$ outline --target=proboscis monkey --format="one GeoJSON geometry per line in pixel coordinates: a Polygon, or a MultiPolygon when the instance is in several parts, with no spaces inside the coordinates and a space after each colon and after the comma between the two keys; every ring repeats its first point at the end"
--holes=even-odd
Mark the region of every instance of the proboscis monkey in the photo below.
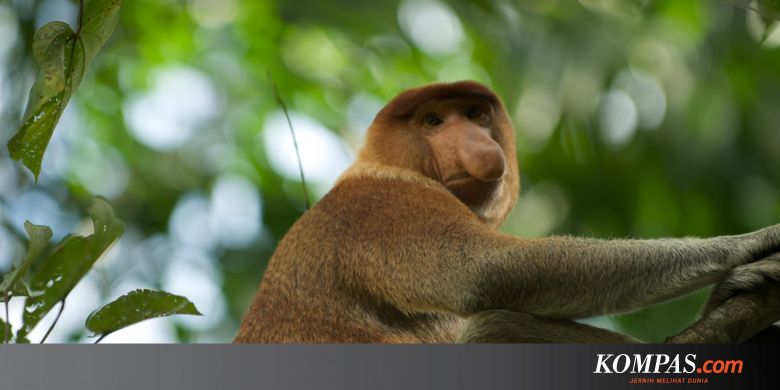
{"type": "MultiPolygon", "coordinates": [[[[379,112],[367,133],[367,138],[355,163],[341,176],[334,188],[292,226],[280,243],[269,264],[256,297],[238,331],[235,342],[354,343],[405,343],[472,341],[551,342],[633,342],[629,337],[573,322],[574,318],[626,311],[683,295],[726,277],[736,267],[749,264],[760,269],[747,271],[752,275],[764,272],[757,260],[780,250],[780,224],[744,235],[700,239],[608,240],[568,237],[525,239],[504,234],[496,230],[515,203],[520,188],[513,130],[501,100],[484,85],[465,81],[446,84],[433,84],[401,93],[379,112]]],[[[774,277],[778,269],[766,271],[774,277]]]]}

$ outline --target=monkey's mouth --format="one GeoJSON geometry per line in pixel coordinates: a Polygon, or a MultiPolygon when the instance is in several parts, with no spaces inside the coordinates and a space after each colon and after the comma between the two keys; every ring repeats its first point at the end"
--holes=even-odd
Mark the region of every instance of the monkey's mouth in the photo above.
{"type": "Polygon", "coordinates": [[[463,202],[468,205],[476,206],[488,201],[491,199],[493,194],[500,184],[502,179],[490,181],[482,181],[466,174],[466,175],[459,175],[446,181],[444,185],[447,189],[463,202]]]}
{"type": "Polygon", "coordinates": [[[501,178],[495,180],[491,180],[487,181],[479,179],[471,175],[466,172],[463,172],[446,178],[443,182],[444,186],[448,188],[452,187],[469,186],[475,185],[479,186],[483,186],[492,184],[494,186],[501,181],[501,178]]]}
{"type": "Polygon", "coordinates": [[[467,173],[463,172],[452,176],[448,177],[443,180],[443,184],[447,187],[454,185],[458,185],[458,183],[462,183],[467,182],[473,180],[478,180],[467,173]]]}

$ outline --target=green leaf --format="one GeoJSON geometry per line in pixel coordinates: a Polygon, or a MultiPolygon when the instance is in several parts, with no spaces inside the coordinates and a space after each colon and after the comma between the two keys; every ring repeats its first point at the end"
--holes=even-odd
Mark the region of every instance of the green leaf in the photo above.
{"type": "MultiPolygon", "coordinates": [[[[30,297],[40,295],[44,292],[38,291],[32,291],[24,280],[19,280],[15,283],[14,283],[8,291],[10,297],[30,297]]],[[[0,292],[0,302],[5,302],[5,293],[0,292]]]]}
{"type": "Polygon", "coordinates": [[[140,289],[135,290],[96,310],[86,319],[86,327],[96,335],[106,335],[123,328],[147,319],[155,318],[179,314],[202,315],[187,298],[162,291],[140,289]]]}
{"type": "Polygon", "coordinates": [[[75,37],[73,32],[67,24],[62,22],[50,22],[36,31],[33,40],[33,54],[40,67],[40,72],[36,81],[31,90],[24,121],[18,132],[8,141],[8,148],[12,158],[23,162],[33,173],[37,181],[43,155],[59,119],[75,87],[80,82],[83,72],[83,47],[75,37]]]}
{"type": "Polygon", "coordinates": [[[38,29],[33,38],[33,54],[40,67],[40,72],[30,92],[30,97],[22,125],[19,130],[8,142],[8,148],[12,158],[21,162],[31,170],[37,180],[40,171],[42,159],[55,127],[71,96],[82,80],[84,72],[99,50],[109,38],[117,23],[121,0],[91,0],[86,3],[80,28],[75,34],[65,22],[50,22],[38,29]]]}
{"type": "Polygon", "coordinates": [[[23,327],[18,331],[21,337],[26,336],[49,311],[60,301],[64,300],[70,292],[88,271],[97,260],[122,233],[124,228],[122,222],[116,219],[110,206],[105,199],[97,197],[87,211],[93,219],[94,233],[88,237],[78,236],[68,236],[60,243],[54,253],[45,260],[31,278],[31,289],[43,291],[40,295],[31,297],[26,300],[23,316],[23,327]]]}
{"type": "Polygon", "coordinates": [[[35,225],[26,220],[24,226],[30,239],[27,253],[21,263],[3,276],[2,283],[0,283],[0,301],[4,300],[5,292],[8,291],[14,296],[26,296],[31,295],[27,288],[22,279],[24,275],[34,261],[39,258],[46,248],[52,236],[52,230],[47,226],[39,225],[35,225]]]}
{"type": "Polygon", "coordinates": [[[79,35],[83,43],[85,54],[85,67],[86,69],[102,47],[111,36],[118,21],[121,0],[91,0],[86,5],[84,10],[82,28],[79,35]]]}

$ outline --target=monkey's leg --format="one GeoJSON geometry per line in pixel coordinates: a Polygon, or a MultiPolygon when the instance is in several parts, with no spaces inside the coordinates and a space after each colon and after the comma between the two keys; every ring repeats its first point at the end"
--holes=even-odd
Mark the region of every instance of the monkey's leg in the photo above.
{"type": "Polygon", "coordinates": [[[481,312],[469,317],[463,330],[458,339],[458,343],[639,343],[639,341],[628,336],[568,320],[542,318],[523,313],[506,310],[490,310],[481,312]]]}

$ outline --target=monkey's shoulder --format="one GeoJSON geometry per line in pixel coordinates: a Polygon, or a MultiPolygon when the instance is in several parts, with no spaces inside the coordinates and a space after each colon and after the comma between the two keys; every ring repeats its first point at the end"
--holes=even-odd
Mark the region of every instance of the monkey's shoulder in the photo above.
{"type": "Polygon", "coordinates": [[[454,225],[483,225],[470,210],[446,189],[404,180],[364,178],[360,177],[341,181],[291,227],[280,244],[280,248],[293,244],[297,251],[301,248],[321,248],[326,245],[345,249],[353,244],[383,241],[402,242],[409,239],[417,239],[454,225]]]}
{"type": "Polygon", "coordinates": [[[439,184],[422,184],[418,182],[402,179],[360,177],[347,179],[340,182],[313,207],[303,218],[309,217],[313,220],[323,219],[334,224],[359,225],[363,227],[368,224],[387,225],[391,223],[411,224],[433,218],[440,219],[457,218],[476,219],[472,212],[451,193],[439,184]]]}
{"type": "Polygon", "coordinates": [[[391,236],[395,237],[422,221],[430,221],[431,217],[440,212],[434,209],[446,209],[463,207],[458,200],[443,189],[438,189],[399,179],[361,177],[342,180],[311,208],[298,219],[284,236],[277,249],[277,255],[282,254],[293,253],[297,256],[304,252],[319,258],[329,257],[332,253],[324,249],[345,249],[357,243],[374,242],[391,236]]]}

